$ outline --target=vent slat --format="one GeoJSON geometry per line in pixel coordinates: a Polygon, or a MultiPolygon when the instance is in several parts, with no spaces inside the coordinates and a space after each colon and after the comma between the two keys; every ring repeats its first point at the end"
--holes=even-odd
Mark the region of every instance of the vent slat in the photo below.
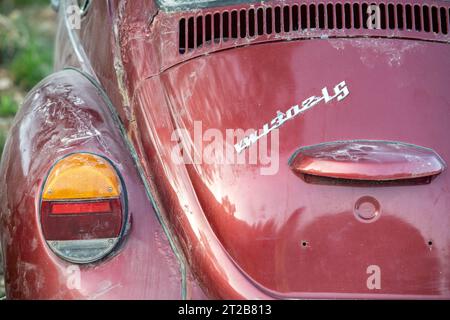
{"type": "Polygon", "coordinates": [[[292,31],[298,31],[299,29],[299,9],[298,5],[294,5],[293,7],[292,5],[292,31]]]}
{"type": "Polygon", "coordinates": [[[433,32],[436,33],[440,33],[440,18],[438,14],[438,8],[434,6],[432,6],[431,10],[432,28],[433,32]]]}
{"type": "Polygon", "coordinates": [[[266,8],[266,33],[268,34],[272,34],[273,30],[273,19],[272,8],[266,8]]]}
{"type": "Polygon", "coordinates": [[[404,25],[405,19],[404,9],[402,5],[398,4],[396,8],[397,23],[397,27],[399,30],[403,30],[404,29],[404,25]]]}
{"type": "Polygon", "coordinates": [[[350,3],[345,3],[344,6],[344,27],[347,29],[351,29],[352,27],[352,20],[351,7],[350,3]]]}
{"type": "Polygon", "coordinates": [[[327,19],[327,28],[330,30],[334,29],[335,24],[334,21],[334,8],[332,4],[327,4],[326,9],[327,19]]]}
{"type": "Polygon", "coordinates": [[[447,34],[448,32],[447,22],[446,11],[444,8],[440,8],[440,16],[441,26],[441,30],[443,34],[447,34]]]}
{"type": "Polygon", "coordinates": [[[389,2],[385,3],[365,2],[347,2],[343,1],[332,3],[315,3],[307,4],[303,3],[285,4],[272,6],[268,5],[240,9],[226,10],[219,12],[199,14],[192,16],[182,17],[179,21],[178,37],[179,53],[184,54],[209,46],[222,45],[232,39],[252,39],[272,35],[293,33],[308,30],[362,30],[369,35],[372,29],[399,31],[440,35],[447,35],[450,31],[450,8],[445,6],[411,3],[405,3],[389,2]],[[374,15],[379,15],[379,23],[372,26],[374,20],[368,19],[374,15]],[[371,10],[375,5],[377,10],[371,10]]]}
{"type": "Polygon", "coordinates": [[[277,6],[276,8],[275,6],[274,13],[275,20],[274,23],[275,29],[275,33],[277,33],[277,34],[281,32],[282,25],[281,24],[281,10],[279,6],[277,6]]]}
{"type": "Polygon", "coordinates": [[[353,6],[352,10],[353,12],[353,18],[354,28],[356,29],[360,29],[361,25],[362,15],[361,16],[360,4],[358,3],[354,3],[353,6]]]}
{"type": "Polygon", "coordinates": [[[286,33],[290,32],[291,28],[291,22],[290,11],[290,7],[288,6],[284,6],[282,11],[283,15],[282,21],[283,25],[282,30],[286,33]]]}

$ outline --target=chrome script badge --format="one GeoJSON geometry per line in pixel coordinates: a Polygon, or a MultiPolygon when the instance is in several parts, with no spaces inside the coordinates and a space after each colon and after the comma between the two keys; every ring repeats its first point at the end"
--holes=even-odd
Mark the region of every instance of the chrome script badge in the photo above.
{"type": "Polygon", "coordinates": [[[292,119],[317,105],[323,101],[328,103],[334,100],[341,101],[349,95],[349,91],[345,81],[343,81],[334,87],[334,95],[330,96],[328,89],[326,87],[322,89],[322,96],[312,96],[308,98],[301,103],[301,108],[298,104],[293,106],[284,113],[279,111],[277,112],[277,116],[268,123],[265,124],[262,129],[262,133],[258,135],[257,132],[251,134],[240,141],[235,146],[237,153],[240,153],[247,148],[258,141],[259,139],[268,134],[273,130],[278,128],[287,121],[292,119]]]}

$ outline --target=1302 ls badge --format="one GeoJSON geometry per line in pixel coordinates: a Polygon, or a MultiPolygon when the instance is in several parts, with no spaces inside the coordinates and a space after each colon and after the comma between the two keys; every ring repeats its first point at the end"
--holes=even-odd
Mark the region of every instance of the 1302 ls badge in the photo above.
{"type": "Polygon", "coordinates": [[[312,96],[308,98],[301,103],[301,109],[298,104],[293,106],[284,113],[279,111],[277,112],[277,116],[268,123],[263,126],[261,134],[253,133],[247,136],[235,145],[236,153],[240,153],[247,148],[258,141],[259,139],[268,134],[273,130],[278,128],[287,121],[292,119],[317,105],[322,101],[328,103],[334,100],[341,101],[349,95],[349,90],[345,81],[343,81],[334,87],[334,95],[331,97],[328,90],[325,86],[321,91],[323,96],[312,96]]]}

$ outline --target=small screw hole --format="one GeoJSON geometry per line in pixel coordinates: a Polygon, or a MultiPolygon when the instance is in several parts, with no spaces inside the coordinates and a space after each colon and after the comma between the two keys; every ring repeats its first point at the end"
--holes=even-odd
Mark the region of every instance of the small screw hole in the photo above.
{"type": "Polygon", "coordinates": [[[430,241],[428,241],[428,245],[431,246],[433,245],[433,243],[430,239],[430,241]]]}

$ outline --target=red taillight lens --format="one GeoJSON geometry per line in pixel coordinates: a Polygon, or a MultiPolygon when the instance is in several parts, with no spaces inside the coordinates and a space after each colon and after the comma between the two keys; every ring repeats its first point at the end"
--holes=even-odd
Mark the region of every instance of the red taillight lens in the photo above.
{"type": "Polygon", "coordinates": [[[112,200],[62,202],[42,201],[42,218],[41,218],[43,230],[46,240],[83,240],[105,238],[116,238],[120,236],[122,225],[122,213],[120,199],[110,199],[112,200]]]}
{"type": "Polygon", "coordinates": [[[51,170],[43,188],[41,203],[41,222],[43,234],[51,249],[62,258],[69,261],[79,263],[89,263],[100,259],[110,253],[118,242],[123,232],[126,214],[123,207],[124,201],[124,188],[114,167],[104,158],[90,154],[73,154],[59,161],[51,170]]]}
{"type": "Polygon", "coordinates": [[[113,200],[108,200],[89,202],[55,203],[50,202],[46,202],[49,207],[51,207],[50,214],[53,215],[71,215],[93,213],[112,213],[112,207],[111,202],[114,201],[117,206],[118,199],[113,200]]]}

